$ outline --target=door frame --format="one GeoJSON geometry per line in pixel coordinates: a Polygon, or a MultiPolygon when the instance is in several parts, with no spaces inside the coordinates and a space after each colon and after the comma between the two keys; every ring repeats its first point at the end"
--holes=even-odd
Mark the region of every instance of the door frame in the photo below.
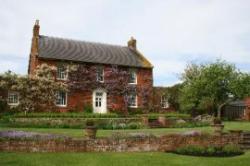
{"type": "Polygon", "coordinates": [[[107,93],[105,89],[97,89],[93,91],[92,98],[93,112],[95,113],[99,113],[104,114],[102,113],[107,113],[107,93]],[[102,95],[101,106],[100,108],[96,107],[96,93],[100,93],[104,94],[102,95]]]}

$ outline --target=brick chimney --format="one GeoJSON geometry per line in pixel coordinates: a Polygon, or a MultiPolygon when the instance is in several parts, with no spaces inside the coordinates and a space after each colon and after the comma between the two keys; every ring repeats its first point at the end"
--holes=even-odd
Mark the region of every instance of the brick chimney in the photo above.
{"type": "Polygon", "coordinates": [[[39,24],[39,20],[37,20],[36,19],[35,24],[33,28],[33,34],[31,46],[31,49],[29,61],[28,74],[29,76],[33,76],[34,75],[34,71],[38,64],[38,51],[39,35],[39,30],[40,28],[39,24]]]}
{"type": "Polygon", "coordinates": [[[132,49],[136,50],[136,39],[135,39],[132,37],[131,37],[127,44],[128,44],[128,47],[132,49]]]}
{"type": "Polygon", "coordinates": [[[36,20],[35,24],[33,28],[33,37],[39,37],[39,31],[40,27],[39,24],[39,20],[36,20]]]}

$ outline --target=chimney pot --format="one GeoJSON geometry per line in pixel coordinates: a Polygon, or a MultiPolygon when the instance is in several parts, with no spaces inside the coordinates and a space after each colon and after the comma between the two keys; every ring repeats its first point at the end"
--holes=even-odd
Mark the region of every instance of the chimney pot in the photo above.
{"type": "Polygon", "coordinates": [[[39,37],[39,28],[40,30],[39,20],[37,20],[36,19],[35,24],[33,28],[33,36],[35,37],[39,37]]]}
{"type": "Polygon", "coordinates": [[[132,49],[136,50],[136,38],[135,40],[132,36],[128,42],[128,47],[132,49]]]}

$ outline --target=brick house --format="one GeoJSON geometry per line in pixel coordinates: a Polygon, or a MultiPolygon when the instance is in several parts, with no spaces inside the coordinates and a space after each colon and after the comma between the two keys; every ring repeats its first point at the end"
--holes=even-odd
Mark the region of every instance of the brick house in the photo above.
{"type": "Polygon", "coordinates": [[[158,111],[156,112],[172,112],[176,111],[175,108],[173,108],[170,104],[168,100],[169,97],[166,91],[167,87],[153,87],[153,101],[154,109],[158,111]]]}
{"type": "Polygon", "coordinates": [[[153,65],[140,53],[136,47],[136,41],[133,37],[128,41],[127,46],[121,46],[98,43],[59,38],[40,35],[39,31],[40,27],[37,20],[34,26],[28,70],[28,75],[32,77],[37,66],[45,63],[56,68],[55,79],[58,81],[64,81],[71,85],[68,92],[57,92],[57,97],[56,104],[59,111],[66,111],[76,109],[81,109],[88,105],[92,106],[94,113],[105,113],[111,110],[122,110],[125,106],[133,110],[136,108],[149,109],[149,105],[152,105],[153,87],[153,65]],[[80,83],[82,87],[85,82],[77,82],[82,78],[86,78],[87,76],[77,71],[79,73],[70,74],[68,73],[70,65],[75,64],[80,68],[88,68],[94,78],[94,79],[85,80],[88,84],[89,88],[77,88],[80,83]],[[127,73],[127,78],[126,89],[131,89],[121,93],[113,93],[114,88],[118,88],[124,84],[124,81],[117,81],[121,76],[112,74],[114,68],[121,73],[127,73]],[[113,85],[113,89],[109,86],[113,85]]]}

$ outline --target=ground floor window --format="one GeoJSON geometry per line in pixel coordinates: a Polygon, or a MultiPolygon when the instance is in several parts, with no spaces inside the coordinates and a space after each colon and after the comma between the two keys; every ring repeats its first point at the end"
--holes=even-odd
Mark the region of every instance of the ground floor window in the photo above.
{"type": "Polygon", "coordinates": [[[162,95],[164,96],[161,96],[161,107],[164,108],[169,108],[169,104],[168,99],[166,95],[162,95]]]}
{"type": "Polygon", "coordinates": [[[136,93],[132,93],[128,95],[128,106],[131,107],[137,107],[137,97],[136,93]]]}
{"type": "Polygon", "coordinates": [[[56,105],[59,106],[66,106],[67,104],[67,93],[63,91],[60,91],[56,92],[56,105]]]}
{"type": "Polygon", "coordinates": [[[11,105],[18,105],[19,103],[19,94],[16,92],[9,92],[8,95],[8,104],[11,105]]]}

